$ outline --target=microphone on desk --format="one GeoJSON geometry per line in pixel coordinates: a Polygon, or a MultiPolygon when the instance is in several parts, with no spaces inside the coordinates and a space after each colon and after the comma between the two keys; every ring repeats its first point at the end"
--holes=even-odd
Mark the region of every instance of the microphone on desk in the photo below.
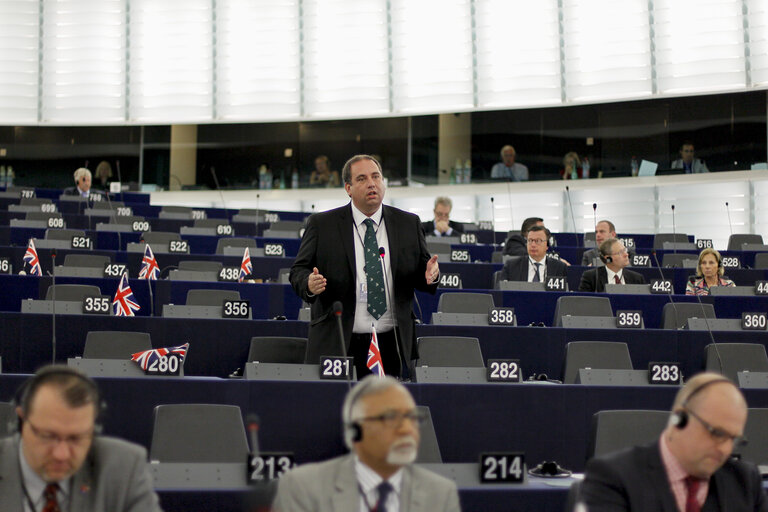
{"type": "Polygon", "coordinates": [[[258,415],[254,413],[249,413],[246,419],[246,423],[251,447],[251,455],[255,457],[259,455],[260,451],[258,437],[258,433],[260,426],[260,420],[258,415]]]}
{"type": "Polygon", "coordinates": [[[569,205],[569,209],[571,216],[572,223],[573,227],[574,235],[576,238],[576,242],[575,246],[578,247],[579,245],[579,239],[577,231],[576,223],[572,203],[571,196],[569,190],[569,186],[565,186],[566,195],[569,205]]]}
{"type": "Polygon", "coordinates": [[[727,213],[728,222],[729,224],[730,234],[733,235],[732,223],[730,213],[729,206],[729,202],[725,202],[726,209],[727,213]]]}
{"type": "Polygon", "coordinates": [[[52,348],[52,364],[56,364],[56,293],[55,270],[55,265],[56,253],[54,249],[51,253],[52,263],[52,271],[51,275],[52,279],[52,334],[51,338],[52,348]]]}
{"type": "Polygon", "coordinates": [[[490,196],[491,208],[491,221],[492,225],[493,241],[494,250],[495,250],[496,242],[495,219],[494,196],[490,196]]]}
{"type": "MultiPolygon", "coordinates": [[[[332,310],[334,315],[336,319],[339,338],[340,345],[343,357],[346,359],[348,357],[347,352],[346,345],[344,337],[342,321],[343,304],[339,301],[335,301],[332,305],[332,310]]],[[[351,369],[347,374],[347,378],[348,388],[352,389],[351,388],[351,369]]]]}
{"type": "Polygon", "coordinates": [[[672,219],[673,241],[673,253],[676,254],[676,247],[677,243],[676,234],[675,213],[675,206],[673,203],[671,206],[672,215],[672,219]]]}
{"type": "Polygon", "coordinates": [[[386,295],[388,299],[390,307],[392,310],[393,323],[394,327],[393,330],[395,338],[395,345],[400,367],[401,373],[403,369],[403,360],[401,352],[400,342],[397,330],[395,304],[392,298],[388,284],[385,262],[385,249],[382,245],[379,249],[380,261],[383,279],[384,282],[386,295]]]}

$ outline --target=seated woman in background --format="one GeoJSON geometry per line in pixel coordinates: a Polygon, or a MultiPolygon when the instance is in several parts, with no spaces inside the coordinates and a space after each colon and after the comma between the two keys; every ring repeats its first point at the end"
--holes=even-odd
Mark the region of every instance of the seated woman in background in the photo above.
{"type": "Polygon", "coordinates": [[[560,172],[560,174],[563,179],[579,179],[583,178],[583,170],[581,160],[579,156],[576,152],[568,152],[563,159],[563,168],[560,172]]]}
{"type": "Polygon", "coordinates": [[[722,265],[722,258],[720,254],[717,250],[710,248],[706,248],[700,253],[696,269],[697,275],[689,278],[686,289],[686,295],[709,295],[711,286],[735,286],[734,282],[728,279],[722,277],[724,273],[724,269],[722,265]]]}

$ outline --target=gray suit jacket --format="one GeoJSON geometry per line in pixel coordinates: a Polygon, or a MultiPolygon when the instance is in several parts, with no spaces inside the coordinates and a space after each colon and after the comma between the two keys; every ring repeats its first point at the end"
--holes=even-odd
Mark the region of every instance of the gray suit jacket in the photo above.
{"type": "MultiPolygon", "coordinates": [[[[358,512],[360,499],[353,455],[347,455],[319,463],[309,464],[296,468],[279,479],[277,495],[273,505],[274,512],[307,512],[311,511],[358,512]]],[[[404,468],[400,507],[400,512],[460,512],[457,489],[454,483],[445,478],[417,466],[410,465],[404,468]]]]}
{"type": "MultiPolygon", "coordinates": [[[[146,451],[142,447],[119,439],[100,436],[96,436],[90,451],[79,471],[72,478],[70,512],[156,512],[161,511],[158,498],[153,489],[153,484],[147,465],[146,451]]],[[[0,503],[4,512],[22,512],[24,508],[19,461],[19,435],[0,440],[0,503]]]]}

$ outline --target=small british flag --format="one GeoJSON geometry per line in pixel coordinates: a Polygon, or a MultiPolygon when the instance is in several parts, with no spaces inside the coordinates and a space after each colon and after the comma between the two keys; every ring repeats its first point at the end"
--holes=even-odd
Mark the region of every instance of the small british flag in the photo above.
{"type": "Polygon", "coordinates": [[[116,292],[112,302],[113,306],[113,312],[115,316],[135,316],[135,311],[139,311],[141,309],[138,303],[136,302],[128,281],[127,273],[124,273],[121,278],[116,292]]]}
{"type": "Polygon", "coordinates": [[[146,244],[144,255],[142,261],[142,265],[138,277],[140,279],[156,280],[159,278],[160,270],[158,263],[149,244],[146,244]]]}
{"type": "Polygon", "coordinates": [[[31,266],[29,274],[31,275],[42,276],[42,270],[37,252],[34,244],[33,239],[30,238],[26,251],[23,257],[23,261],[31,266]]]}
{"type": "Polygon", "coordinates": [[[367,368],[375,375],[383,378],[385,374],[383,364],[375,328],[372,328],[371,340],[370,342],[367,361],[367,368]]]}
{"type": "Polygon", "coordinates": [[[246,276],[252,274],[253,270],[249,251],[249,247],[245,247],[243,258],[241,263],[239,275],[238,282],[242,282],[246,276]]]}
{"type": "Polygon", "coordinates": [[[184,345],[166,348],[152,349],[132,354],[131,361],[136,361],[142,370],[146,370],[152,363],[155,360],[162,356],[175,355],[179,357],[179,362],[183,362],[190,344],[186,342],[184,345]]]}

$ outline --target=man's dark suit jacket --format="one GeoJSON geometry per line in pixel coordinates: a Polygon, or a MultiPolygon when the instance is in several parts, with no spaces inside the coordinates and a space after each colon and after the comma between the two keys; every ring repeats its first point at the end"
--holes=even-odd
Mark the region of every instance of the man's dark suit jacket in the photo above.
{"type": "MultiPolygon", "coordinates": [[[[432,221],[423,222],[422,226],[427,237],[428,236],[435,236],[435,229],[434,220],[430,220],[432,221]]],[[[455,233],[463,233],[463,224],[453,221],[449,221],[449,225],[453,230],[452,234],[455,233]]],[[[445,234],[441,236],[446,236],[445,234]]]]}
{"type": "MultiPolygon", "coordinates": [[[[529,256],[525,256],[508,260],[504,265],[499,276],[499,280],[516,281],[527,281],[528,279],[530,260],[529,256]]],[[[561,261],[547,257],[545,259],[547,277],[566,277],[567,265],[561,261]]]]}
{"type": "MultiPolygon", "coordinates": [[[[320,355],[340,355],[339,334],[332,307],[334,301],[341,301],[343,306],[342,321],[345,343],[348,351],[352,332],[356,303],[356,275],[352,208],[350,203],[345,206],[310,216],[298,253],[290,273],[290,282],[296,293],[305,301],[311,304],[311,319],[308,338],[307,363],[318,363],[320,355]],[[326,290],[317,296],[308,296],[307,278],[315,266],[327,281],[326,290]]],[[[438,284],[427,285],[425,279],[426,265],[430,257],[419,218],[415,215],[384,204],[382,217],[387,231],[391,271],[395,288],[389,291],[393,299],[404,359],[417,359],[412,305],[414,289],[435,293],[438,284]]]]}
{"type": "MultiPolygon", "coordinates": [[[[607,271],[605,267],[600,267],[587,270],[583,274],[579,287],[579,291],[604,292],[605,286],[608,282],[607,271]]],[[[643,275],[624,268],[622,274],[623,274],[624,284],[645,284],[646,282],[643,275]]]]}
{"type": "MultiPolygon", "coordinates": [[[[661,457],[658,441],[649,445],[632,448],[589,461],[586,468],[585,479],[581,487],[580,498],[586,505],[589,512],[625,511],[638,512],[679,512],[668,481],[661,457]]],[[[759,473],[753,465],[729,459],[710,479],[709,492],[701,512],[719,511],[768,512],[768,505],[759,473]]]]}

